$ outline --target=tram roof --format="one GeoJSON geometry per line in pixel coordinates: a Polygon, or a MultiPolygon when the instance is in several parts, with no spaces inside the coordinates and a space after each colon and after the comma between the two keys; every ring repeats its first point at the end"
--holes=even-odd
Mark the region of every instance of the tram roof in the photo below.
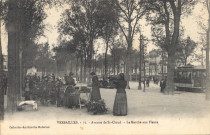
{"type": "Polygon", "coordinates": [[[185,66],[177,67],[178,70],[191,70],[189,69],[194,70],[206,70],[206,68],[204,66],[200,65],[195,65],[197,66],[192,65],[189,65],[185,66]]]}

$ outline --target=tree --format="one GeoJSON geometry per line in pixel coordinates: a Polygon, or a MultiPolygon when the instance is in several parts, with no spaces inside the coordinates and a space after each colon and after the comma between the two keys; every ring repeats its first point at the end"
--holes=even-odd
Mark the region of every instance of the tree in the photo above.
{"type": "MultiPolygon", "coordinates": [[[[0,120],[3,120],[4,116],[4,93],[3,89],[4,91],[3,86],[3,77],[2,79],[3,75],[3,59],[2,50],[1,39],[1,35],[0,38],[0,120]]],[[[0,27],[0,36],[1,34],[1,26],[0,27]]],[[[1,21],[0,20],[0,25],[1,25],[1,21]]]]}
{"type": "Polygon", "coordinates": [[[20,88],[16,85],[18,85],[17,80],[19,80],[19,76],[16,71],[18,71],[18,62],[19,62],[17,58],[18,58],[17,51],[18,50],[17,48],[18,46],[16,41],[17,31],[16,23],[15,22],[17,18],[15,14],[17,10],[17,5],[18,5],[16,0],[11,0],[9,1],[8,10],[8,101],[7,108],[9,112],[13,112],[16,110],[17,102],[17,94],[18,96],[17,90],[20,88]]]}
{"type": "Polygon", "coordinates": [[[150,21],[152,26],[152,30],[155,43],[162,48],[162,49],[167,51],[168,55],[167,75],[166,94],[173,94],[174,88],[174,82],[173,80],[174,76],[175,64],[176,58],[175,53],[177,49],[179,39],[180,31],[180,26],[181,16],[183,15],[190,14],[191,10],[192,10],[193,6],[196,2],[195,0],[187,0],[183,1],[179,0],[158,0],[150,1],[152,0],[147,0],[148,4],[146,6],[147,11],[148,9],[147,20],[149,20],[150,21]]]}
{"type": "Polygon", "coordinates": [[[161,51],[159,50],[161,49],[155,49],[149,52],[149,58],[156,60],[155,61],[150,63],[150,65],[153,65],[155,70],[155,77],[157,74],[157,65],[158,67],[157,61],[157,57],[160,56],[161,51]]]}
{"type": "Polygon", "coordinates": [[[60,34],[71,37],[79,33],[79,35],[86,36],[82,38],[85,39],[85,63],[84,72],[86,72],[86,63],[89,69],[89,72],[91,72],[92,67],[92,63],[94,48],[94,41],[99,35],[99,31],[101,27],[102,26],[98,25],[98,18],[101,16],[98,16],[98,1],[96,0],[74,0],[70,2],[72,3],[70,4],[69,4],[71,8],[66,10],[65,11],[62,15],[62,19],[60,21],[59,26],[59,30],[60,34]]]}
{"type": "Polygon", "coordinates": [[[207,8],[208,14],[208,19],[206,33],[206,83],[207,81],[206,86],[206,100],[210,100],[210,84],[207,82],[210,82],[210,74],[209,59],[209,45],[210,47],[209,43],[210,44],[209,42],[210,38],[209,40],[210,32],[210,2],[209,0],[205,0],[204,3],[205,7],[207,8]]]}
{"type": "Polygon", "coordinates": [[[115,69],[117,66],[117,73],[122,72],[126,73],[125,72],[126,67],[126,54],[127,50],[124,43],[123,44],[123,40],[120,36],[119,39],[116,39],[112,40],[112,41],[109,47],[110,47],[110,51],[112,59],[112,64],[114,68],[115,66],[114,71],[115,73],[115,69]],[[124,69],[120,71],[120,67],[124,69]],[[122,66],[124,67],[121,67],[122,66]]]}
{"type": "MultiPolygon", "coordinates": [[[[210,40],[209,42],[210,38],[209,40],[210,32],[210,1],[208,0],[203,0],[205,1],[201,1],[201,2],[204,6],[206,9],[208,16],[208,20],[205,20],[200,16],[199,20],[200,19],[201,21],[199,23],[200,26],[204,32],[204,33],[201,34],[202,38],[201,36],[202,39],[203,47],[206,51],[206,82],[209,82],[210,80],[210,69],[209,64],[210,66],[209,61],[209,46],[210,42],[209,44],[210,40]],[[207,39],[203,39],[203,37],[204,37],[207,39]],[[203,35],[207,35],[205,36],[203,35]]],[[[210,100],[210,84],[208,83],[206,83],[206,100],[210,100]]]]}
{"type": "Polygon", "coordinates": [[[81,46],[79,45],[78,45],[80,40],[76,38],[75,40],[75,38],[69,41],[64,41],[66,40],[60,41],[60,44],[56,47],[53,48],[54,53],[55,51],[55,56],[53,57],[57,60],[55,61],[60,64],[57,64],[58,68],[58,70],[60,69],[65,70],[63,67],[66,67],[66,74],[68,71],[69,73],[68,69],[69,63],[70,65],[70,72],[73,72],[73,67],[75,64],[76,68],[75,67],[76,71],[76,77],[77,75],[78,63],[78,59],[83,57],[81,55],[82,51],[81,48],[77,48],[81,46]]]}
{"type": "Polygon", "coordinates": [[[99,3],[98,10],[99,18],[99,23],[101,26],[101,35],[104,40],[106,45],[105,50],[105,75],[107,75],[107,69],[108,71],[107,64],[107,56],[110,40],[111,42],[111,38],[112,38],[116,35],[117,35],[118,26],[117,22],[118,16],[116,8],[116,3],[114,1],[110,0],[101,0],[99,3]]]}
{"type": "Polygon", "coordinates": [[[52,71],[55,64],[55,62],[52,58],[52,56],[49,49],[49,45],[50,44],[47,43],[39,45],[38,54],[37,58],[36,56],[35,65],[37,66],[35,66],[37,69],[42,71],[42,74],[43,76],[46,75],[47,72],[52,71]]]}
{"type": "MultiPolygon", "coordinates": [[[[111,64],[113,68],[114,72],[114,74],[116,74],[116,70],[115,70],[117,67],[117,73],[121,72],[120,71],[120,66],[122,65],[120,64],[125,65],[126,50],[126,48],[124,47],[115,46],[111,48],[111,59],[112,57],[111,62],[111,64]]],[[[125,69],[125,67],[122,68],[125,69]]]]}
{"type": "MultiPolygon", "coordinates": [[[[106,44],[108,45],[111,37],[113,36],[115,31],[116,31],[116,25],[115,23],[117,15],[116,17],[116,12],[114,6],[115,3],[109,0],[109,1],[104,0],[100,1],[96,0],[74,0],[70,2],[72,3],[67,3],[70,5],[70,9],[64,10],[66,11],[62,14],[62,18],[59,23],[59,30],[60,34],[64,37],[65,36],[69,37],[70,39],[73,38],[79,40],[79,43],[77,44],[78,48],[82,49],[82,52],[78,50],[77,53],[82,55],[80,56],[82,56],[81,60],[84,60],[84,75],[86,79],[86,68],[90,69],[88,70],[90,73],[93,68],[94,70],[93,63],[93,56],[95,51],[94,48],[94,42],[97,38],[102,37],[106,40],[106,44]],[[77,38],[81,36],[81,39],[77,38]]],[[[106,53],[107,55],[108,48],[107,46],[106,49],[106,53]]]]}
{"type": "Polygon", "coordinates": [[[129,88],[129,82],[130,78],[129,74],[130,70],[130,57],[133,43],[134,35],[138,27],[139,20],[140,20],[145,13],[144,7],[143,4],[144,3],[143,0],[115,0],[117,7],[119,11],[119,16],[118,23],[119,27],[123,34],[126,40],[127,44],[127,49],[126,72],[126,76],[128,84],[127,83],[127,88],[129,88]]]}
{"type": "Polygon", "coordinates": [[[17,101],[20,99],[23,80],[23,67],[29,68],[31,65],[29,67],[27,66],[30,62],[28,61],[34,61],[35,57],[35,55],[32,49],[30,45],[34,45],[34,41],[42,32],[43,27],[42,22],[45,17],[44,10],[44,6],[47,2],[47,0],[46,1],[38,0],[40,1],[34,0],[29,1],[27,0],[21,0],[17,1],[13,0],[9,0],[8,2],[7,0],[8,11],[4,18],[6,25],[6,26],[8,33],[8,110],[12,112],[16,111],[17,101]]]}
{"type": "Polygon", "coordinates": [[[189,58],[193,53],[193,52],[197,45],[194,41],[189,38],[191,37],[187,37],[187,39],[183,39],[180,41],[179,42],[178,50],[176,54],[177,56],[177,62],[180,63],[185,66],[188,64],[188,60],[189,58]]]}
{"type": "Polygon", "coordinates": [[[4,96],[3,81],[3,58],[2,51],[1,36],[1,23],[3,11],[3,4],[1,0],[0,3],[0,120],[3,120],[4,118],[4,96]]]}

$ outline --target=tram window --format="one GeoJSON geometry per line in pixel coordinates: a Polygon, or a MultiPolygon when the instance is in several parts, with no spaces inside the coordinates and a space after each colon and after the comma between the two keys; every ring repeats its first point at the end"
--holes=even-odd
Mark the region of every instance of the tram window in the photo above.
{"type": "Polygon", "coordinates": [[[193,75],[194,79],[196,76],[196,72],[194,70],[193,75]]]}
{"type": "Polygon", "coordinates": [[[182,74],[183,76],[182,77],[183,79],[187,79],[187,72],[183,72],[182,74]]]}
{"type": "Polygon", "coordinates": [[[200,73],[201,72],[197,71],[197,76],[195,77],[200,77],[200,73]]]}
{"type": "Polygon", "coordinates": [[[206,77],[206,73],[204,71],[202,74],[203,79],[204,78],[206,77]]]}
{"type": "Polygon", "coordinates": [[[182,72],[179,72],[178,78],[182,78],[182,72]]]}
{"type": "Polygon", "coordinates": [[[191,72],[188,72],[188,79],[191,79],[191,72]]]}

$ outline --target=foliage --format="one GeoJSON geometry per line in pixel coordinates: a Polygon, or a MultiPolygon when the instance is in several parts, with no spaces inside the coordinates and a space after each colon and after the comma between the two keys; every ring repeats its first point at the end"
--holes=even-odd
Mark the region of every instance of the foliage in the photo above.
{"type": "Polygon", "coordinates": [[[188,58],[193,55],[194,49],[195,49],[197,45],[194,41],[189,38],[191,37],[187,37],[187,39],[181,39],[179,43],[178,50],[176,53],[177,57],[177,62],[180,63],[185,66],[189,63],[192,62],[187,60],[189,60],[188,58]]]}
{"type": "MultiPolygon", "coordinates": [[[[16,41],[19,45],[20,51],[22,51],[22,57],[23,67],[26,69],[30,68],[34,65],[33,61],[35,60],[37,51],[37,45],[35,41],[38,37],[42,35],[44,28],[43,20],[46,18],[46,14],[44,11],[44,6],[47,4],[43,1],[39,0],[29,0],[31,1],[25,0],[18,0],[14,6],[14,11],[16,15],[14,16],[10,16],[6,10],[5,13],[4,20],[6,24],[6,30],[8,30],[8,24],[9,18],[13,20],[16,25],[17,39],[16,41]]],[[[6,1],[4,6],[9,6],[10,2],[11,1],[6,1]]]]}
{"type": "Polygon", "coordinates": [[[94,114],[98,114],[107,112],[108,110],[106,107],[104,100],[100,100],[98,101],[89,101],[86,105],[88,112],[92,112],[94,114]]]}
{"type": "Polygon", "coordinates": [[[127,51],[126,68],[126,78],[128,82],[127,88],[128,87],[129,89],[129,80],[130,64],[131,54],[133,42],[134,36],[137,31],[139,28],[139,21],[143,16],[146,12],[144,4],[144,0],[113,0],[116,2],[117,8],[119,12],[119,16],[118,23],[120,29],[124,36],[126,40],[127,46],[127,51]]]}
{"type": "Polygon", "coordinates": [[[174,23],[180,20],[178,15],[183,16],[189,15],[194,7],[195,3],[196,5],[196,0],[189,0],[183,1],[177,0],[173,1],[161,0],[160,1],[156,0],[153,1],[147,0],[147,4],[148,3],[145,8],[147,9],[146,19],[149,21],[152,26],[152,31],[153,41],[164,50],[165,50],[168,52],[171,47],[171,45],[167,43],[172,43],[172,41],[172,40],[176,40],[177,41],[173,41],[174,42],[177,44],[177,42],[178,38],[175,39],[175,32],[178,32],[178,37],[180,33],[180,31],[174,30],[179,28],[175,26],[177,25],[178,26],[180,25],[174,23]]]}
{"type": "Polygon", "coordinates": [[[100,34],[104,40],[106,45],[105,50],[105,64],[104,62],[105,68],[105,75],[107,75],[107,69],[108,71],[107,64],[107,55],[109,47],[111,40],[112,39],[119,33],[117,33],[118,27],[117,21],[118,19],[118,14],[115,1],[110,0],[102,0],[99,2],[99,6],[98,8],[99,14],[98,21],[101,28],[100,34]]]}
{"type": "Polygon", "coordinates": [[[36,65],[35,67],[39,69],[37,70],[41,70],[44,74],[47,70],[48,72],[53,70],[54,68],[55,62],[52,58],[52,56],[49,51],[49,45],[50,44],[47,43],[39,45],[38,54],[37,58],[36,56],[35,65],[36,65]]]}
{"type": "Polygon", "coordinates": [[[59,23],[59,31],[62,37],[63,36],[67,36],[71,38],[77,38],[78,40],[77,36],[82,37],[81,40],[79,40],[81,43],[77,45],[83,45],[79,48],[85,49],[85,57],[86,55],[89,62],[89,67],[91,67],[91,62],[93,54],[94,47],[93,44],[94,40],[99,36],[100,27],[101,27],[97,22],[98,18],[98,14],[99,12],[97,10],[98,5],[98,1],[96,0],[87,0],[89,1],[83,0],[73,0],[70,5],[70,9],[64,10],[66,11],[62,14],[62,18],[59,23]]]}
{"type": "Polygon", "coordinates": [[[176,58],[177,60],[175,53],[177,51],[178,47],[180,32],[180,23],[182,18],[181,17],[185,15],[190,15],[191,11],[196,3],[196,0],[184,0],[186,1],[178,0],[152,0],[146,0],[147,4],[146,3],[145,7],[148,11],[146,17],[152,26],[152,31],[153,41],[163,50],[167,52],[168,54],[167,76],[167,86],[166,91],[168,94],[172,94],[174,90],[174,82],[173,82],[175,66],[176,58]]]}

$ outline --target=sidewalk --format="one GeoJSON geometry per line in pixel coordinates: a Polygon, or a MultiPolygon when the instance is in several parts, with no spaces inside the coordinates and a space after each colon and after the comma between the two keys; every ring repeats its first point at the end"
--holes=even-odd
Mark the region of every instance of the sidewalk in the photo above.
{"type": "MultiPolygon", "coordinates": [[[[107,105],[108,111],[106,114],[93,115],[90,113],[88,113],[86,108],[78,109],[70,109],[62,107],[50,106],[39,106],[37,111],[29,111],[15,112],[13,115],[9,114],[5,114],[4,127],[8,129],[8,125],[11,126],[11,125],[15,126],[24,125],[24,126],[43,125],[51,126],[51,130],[46,130],[52,133],[50,134],[58,134],[57,131],[61,132],[70,133],[70,128],[75,129],[75,133],[80,132],[81,134],[85,134],[90,133],[95,134],[100,131],[105,129],[104,128],[105,125],[90,124],[93,122],[115,121],[122,122],[122,125],[114,124],[108,124],[106,129],[113,128],[115,130],[107,130],[107,133],[113,134],[116,130],[118,134],[130,134],[130,130],[143,134],[143,133],[147,134],[162,133],[167,134],[172,133],[186,133],[182,131],[187,131],[187,133],[210,133],[209,125],[210,123],[210,101],[205,101],[205,94],[203,93],[177,92],[173,95],[164,95],[158,91],[160,91],[159,86],[155,84],[151,84],[150,87],[147,87],[145,92],[136,89],[137,83],[131,82],[131,90],[126,90],[128,103],[128,115],[123,117],[113,116],[112,112],[116,90],[117,89],[108,89],[100,88],[101,95],[107,105]],[[158,121],[158,125],[138,124],[132,124],[134,125],[125,124],[129,121],[146,121],[147,123],[150,121],[158,121]],[[57,124],[57,121],[76,121],[80,124],[57,124]],[[87,130],[81,130],[81,126],[82,127],[87,130]],[[82,122],[88,123],[83,125],[82,122]],[[128,126],[131,129],[127,130],[128,126]],[[97,132],[95,131],[97,128],[97,132]]],[[[29,129],[24,131],[28,133],[33,131],[34,133],[38,131],[36,130],[29,129]]],[[[10,132],[14,134],[13,131],[17,131],[21,133],[22,130],[15,130],[10,130],[10,132]]],[[[43,131],[45,130],[38,130],[43,131]]]]}
{"type": "MultiPolygon", "coordinates": [[[[154,84],[150,84],[150,87],[146,87],[146,91],[144,92],[141,90],[137,90],[138,83],[132,81],[130,84],[131,89],[126,89],[127,94],[128,106],[128,117],[143,117],[147,116],[154,117],[170,117],[176,115],[176,117],[188,116],[189,117],[199,117],[208,114],[210,111],[210,101],[205,101],[205,93],[198,93],[182,92],[176,91],[174,95],[165,95],[160,93],[160,89],[158,85],[154,84]]],[[[61,107],[57,108],[56,106],[39,106],[39,110],[34,112],[17,112],[11,116],[15,119],[24,117],[25,119],[30,118],[31,120],[31,115],[36,116],[42,119],[44,119],[45,114],[48,114],[48,117],[52,115],[52,118],[57,117],[61,118],[64,117],[70,117],[92,116],[88,114],[86,108],[78,109],[74,110],[61,107]]],[[[104,99],[109,111],[106,114],[99,117],[113,117],[112,112],[114,101],[116,89],[108,89],[100,88],[102,98],[104,99]]],[[[11,117],[6,114],[6,119],[11,117]]]]}

